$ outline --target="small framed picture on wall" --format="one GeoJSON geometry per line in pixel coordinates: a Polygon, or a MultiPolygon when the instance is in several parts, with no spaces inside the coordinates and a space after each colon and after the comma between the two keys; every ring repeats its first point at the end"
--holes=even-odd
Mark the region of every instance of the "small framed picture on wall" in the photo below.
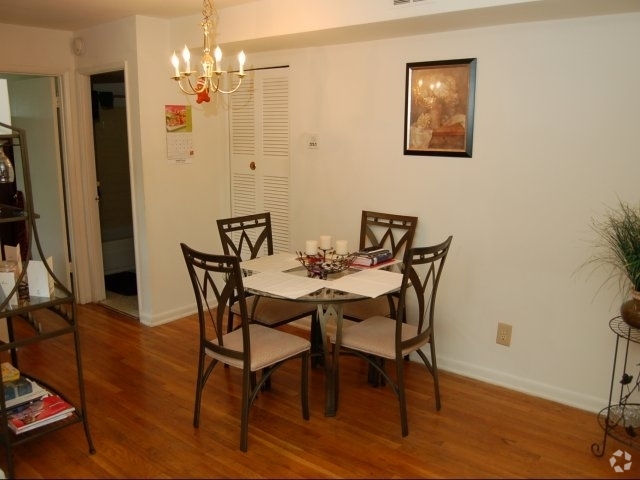
{"type": "Polygon", "coordinates": [[[407,63],[406,72],[404,146],[404,155],[414,155],[472,157],[476,70],[477,58],[407,63]]]}

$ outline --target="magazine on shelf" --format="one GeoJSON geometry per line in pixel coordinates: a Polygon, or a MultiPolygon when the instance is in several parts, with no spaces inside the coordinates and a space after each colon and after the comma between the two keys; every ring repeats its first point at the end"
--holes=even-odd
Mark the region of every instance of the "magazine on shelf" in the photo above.
{"type": "Polygon", "coordinates": [[[61,420],[70,416],[76,410],[73,406],[57,395],[49,395],[42,398],[16,407],[7,411],[8,426],[14,433],[19,434],[61,420]]]}
{"type": "Polygon", "coordinates": [[[17,395],[11,398],[7,399],[7,384],[5,384],[5,407],[9,409],[14,407],[43,397],[51,393],[45,389],[38,384],[34,381],[30,379],[25,377],[21,377],[21,379],[29,383],[30,387],[29,391],[26,393],[21,395],[17,395]]]}

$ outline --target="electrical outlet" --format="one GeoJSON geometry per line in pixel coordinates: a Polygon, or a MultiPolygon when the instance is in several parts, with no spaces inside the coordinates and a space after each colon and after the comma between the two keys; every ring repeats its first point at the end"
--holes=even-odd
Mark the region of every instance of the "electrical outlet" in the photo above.
{"type": "Polygon", "coordinates": [[[510,346],[511,341],[512,329],[512,325],[504,323],[499,322],[497,330],[496,343],[502,345],[506,346],[510,346]]]}

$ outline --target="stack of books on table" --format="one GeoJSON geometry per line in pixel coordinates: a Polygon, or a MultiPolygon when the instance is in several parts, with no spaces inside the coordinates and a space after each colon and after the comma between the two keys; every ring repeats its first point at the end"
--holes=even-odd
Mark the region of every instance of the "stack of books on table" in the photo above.
{"type": "Polygon", "coordinates": [[[376,249],[374,250],[366,250],[357,252],[355,259],[352,265],[354,266],[369,267],[375,266],[393,259],[391,251],[387,249],[376,249]]]}
{"type": "Polygon", "coordinates": [[[16,435],[66,418],[73,414],[75,408],[59,396],[50,392],[31,379],[20,375],[19,370],[17,379],[11,365],[2,363],[2,372],[11,371],[11,375],[7,377],[13,379],[3,382],[7,420],[9,427],[16,435]]]}

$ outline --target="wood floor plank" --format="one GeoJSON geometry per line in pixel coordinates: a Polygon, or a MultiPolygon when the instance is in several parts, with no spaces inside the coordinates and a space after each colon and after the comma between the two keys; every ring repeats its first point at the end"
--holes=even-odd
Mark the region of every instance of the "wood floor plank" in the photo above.
{"type": "MultiPolygon", "coordinates": [[[[367,384],[366,367],[358,358],[341,356],[340,404],[336,418],[324,417],[324,371],[319,368],[311,370],[310,389],[311,420],[302,419],[299,392],[299,362],[288,363],[274,375],[271,390],[261,393],[250,411],[249,452],[239,451],[239,418],[240,376],[237,370],[217,367],[204,392],[200,429],[192,427],[197,353],[197,323],[194,316],[152,328],[99,305],[78,306],[89,423],[97,453],[91,456],[80,424],[14,448],[16,477],[28,478],[516,478],[640,478],[640,452],[630,451],[636,458],[630,471],[617,475],[607,461],[616,448],[630,449],[609,438],[606,453],[601,459],[591,454],[591,443],[603,441],[595,414],[441,371],[442,411],[436,411],[431,379],[420,364],[407,363],[407,391],[410,436],[401,438],[398,402],[388,387],[374,388],[367,384]]],[[[55,379],[55,384],[74,401],[75,371],[71,355],[73,346],[70,337],[50,340],[20,350],[20,369],[45,379],[55,379]]],[[[285,330],[307,336],[306,331],[285,326],[285,330]]]]}

